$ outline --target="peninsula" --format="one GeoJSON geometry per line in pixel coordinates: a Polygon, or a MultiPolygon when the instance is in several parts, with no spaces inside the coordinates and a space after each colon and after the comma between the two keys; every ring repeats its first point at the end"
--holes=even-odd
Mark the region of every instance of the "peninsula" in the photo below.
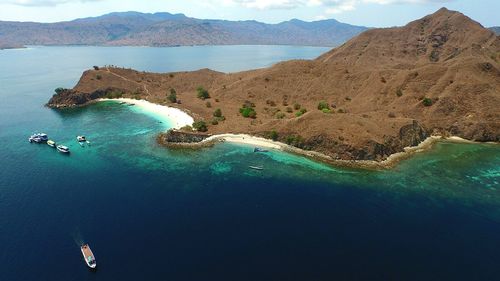
{"type": "Polygon", "coordinates": [[[74,89],[58,89],[47,105],[56,108],[84,105],[102,98],[123,98],[143,99],[153,103],[175,107],[184,111],[195,119],[193,126],[198,132],[185,128],[159,135],[161,143],[182,142],[200,142],[212,135],[227,134],[244,134],[269,139],[334,160],[362,160],[383,161],[393,154],[404,151],[405,147],[417,146],[430,136],[457,136],[471,141],[500,142],[500,36],[460,13],[442,8],[433,14],[400,27],[368,30],[342,45],[313,60],[296,60],[278,63],[272,67],[235,73],[223,73],[207,69],[189,72],[151,73],[114,67],[98,67],[85,71],[74,89]]]}

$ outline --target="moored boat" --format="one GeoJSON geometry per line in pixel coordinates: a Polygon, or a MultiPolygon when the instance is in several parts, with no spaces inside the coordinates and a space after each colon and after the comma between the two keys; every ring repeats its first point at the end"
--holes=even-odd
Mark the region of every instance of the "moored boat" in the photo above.
{"type": "Polygon", "coordinates": [[[266,149],[261,148],[257,147],[255,147],[254,150],[255,153],[260,152],[268,152],[268,150],[266,149]]]}
{"type": "Polygon", "coordinates": [[[34,143],[41,143],[46,142],[48,141],[48,137],[47,134],[43,133],[38,133],[31,135],[28,139],[30,143],[36,142],[34,143]]]}
{"type": "Polygon", "coordinates": [[[47,142],[47,146],[48,145],[55,148],[56,146],[56,142],[52,140],[48,140],[47,142]]]}
{"type": "Polygon", "coordinates": [[[258,170],[262,170],[265,169],[261,166],[249,166],[250,169],[258,170]]]}
{"type": "Polygon", "coordinates": [[[86,144],[90,145],[90,143],[85,136],[81,135],[83,136],[78,136],[76,137],[78,142],[80,146],[84,147],[85,143],[86,144]]]}
{"type": "Polygon", "coordinates": [[[70,152],[69,148],[65,146],[61,145],[59,145],[56,147],[59,152],[69,154],[70,152]]]}
{"type": "Polygon", "coordinates": [[[85,261],[88,267],[93,269],[96,268],[96,261],[95,257],[88,244],[85,244],[81,246],[81,251],[85,261]]]}

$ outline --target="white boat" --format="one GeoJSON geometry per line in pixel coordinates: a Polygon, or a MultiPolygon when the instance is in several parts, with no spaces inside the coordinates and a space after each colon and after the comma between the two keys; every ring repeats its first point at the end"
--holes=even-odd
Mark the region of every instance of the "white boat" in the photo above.
{"type": "Polygon", "coordinates": [[[59,152],[68,154],[69,152],[70,154],[70,151],[68,147],[61,145],[59,145],[56,147],[59,152]]]}
{"type": "Polygon", "coordinates": [[[265,169],[261,166],[249,166],[250,169],[258,170],[262,170],[265,169]]]}
{"type": "Polygon", "coordinates": [[[48,141],[48,137],[47,134],[42,133],[38,133],[31,135],[28,140],[31,144],[33,142],[38,143],[46,142],[48,141]]]}
{"type": "Polygon", "coordinates": [[[81,246],[81,251],[85,261],[88,267],[93,269],[96,268],[96,261],[95,257],[88,244],[85,244],[81,246]]]}
{"type": "Polygon", "coordinates": [[[89,145],[90,145],[90,143],[86,138],[85,136],[77,136],[77,140],[80,145],[81,146],[83,147],[85,143],[89,145]]]}
{"type": "Polygon", "coordinates": [[[55,148],[56,146],[56,142],[52,141],[53,140],[49,140],[47,141],[47,145],[48,145],[55,148]]]}

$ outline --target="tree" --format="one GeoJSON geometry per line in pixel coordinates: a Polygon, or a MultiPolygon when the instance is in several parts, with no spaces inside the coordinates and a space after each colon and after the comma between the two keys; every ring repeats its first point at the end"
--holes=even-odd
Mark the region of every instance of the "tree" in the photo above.
{"type": "Polygon", "coordinates": [[[195,121],[192,125],[193,128],[198,131],[202,132],[206,132],[208,130],[207,127],[206,123],[202,120],[198,121],[195,121]]]}
{"type": "Polygon", "coordinates": [[[197,88],[197,97],[203,100],[210,98],[209,92],[201,86],[197,88]]]}
{"type": "Polygon", "coordinates": [[[175,103],[177,102],[176,92],[175,89],[171,88],[170,91],[170,92],[167,97],[170,102],[175,103]]]}
{"type": "Polygon", "coordinates": [[[222,117],[222,115],[221,108],[220,110],[219,108],[215,110],[213,114],[214,117],[222,117]]]}

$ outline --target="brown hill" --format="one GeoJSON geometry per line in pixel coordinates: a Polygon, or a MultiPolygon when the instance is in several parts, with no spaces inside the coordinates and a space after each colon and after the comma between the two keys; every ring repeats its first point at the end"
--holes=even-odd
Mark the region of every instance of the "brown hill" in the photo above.
{"type": "Polygon", "coordinates": [[[270,68],[227,74],[206,70],[190,72],[163,74],[145,73],[132,70],[114,68],[86,71],[75,88],[54,96],[48,104],[52,106],[82,104],[90,100],[111,93],[123,92],[125,96],[140,97],[154,102],[167,104],[166,94],[173,87],[182,103],[176,106],[190,111],[197,119],[212,120],[214,109],[220,108],[227,120],[208,127],[210,133],[244,133],[272,137],[304,149],[318,151],[338,159],[383,159],[407,146],[418,144],[430,134],[453,135],[476,141],[500,141],[500,39],[494,33],[460,13],[443,9],[403,27],[370,30],[312,61],[299,60],[280,63],[270,68]],[[254,106],[257,115],[255,119],[242,117],[239,111],[244,103],[254,106]],[[196,86],[204,86],[212,97],[204,101],[196,98],[196,86]],[[320,111],[317,107],[322,100],[331,110],[320,111]],[[297,117],[302,107],[308,111],[297,117]]]}

